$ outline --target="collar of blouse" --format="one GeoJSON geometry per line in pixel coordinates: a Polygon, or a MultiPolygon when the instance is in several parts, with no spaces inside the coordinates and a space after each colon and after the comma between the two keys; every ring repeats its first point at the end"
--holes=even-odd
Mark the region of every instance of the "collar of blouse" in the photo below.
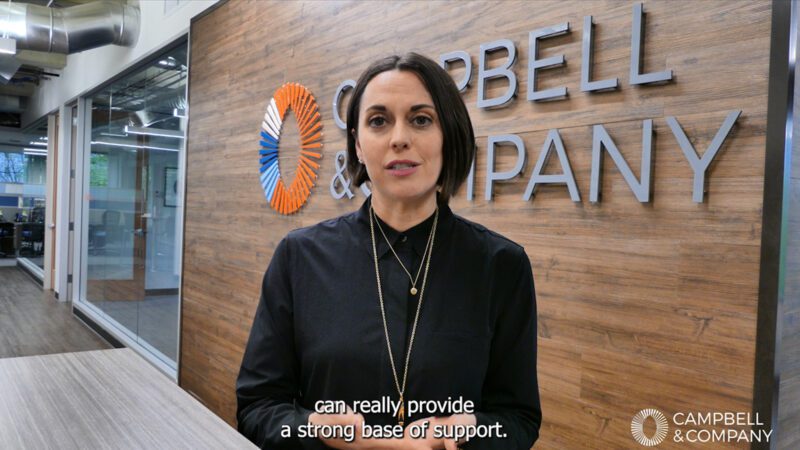
{"type": "MultiPolygon", "coordinates": [[[[396,249],[399,244],[409,242],[417,255],[421,256],[424,252],[435,215],[435,212],[423,221],[403,232],[396,231],[379,218],[377,219],[387,238],[396,249]]],[[[364,243],[364,248],[372,255],[370,238],[369,221],[371,195],[364,202],[356,214],[356,220],[359,234],[365,238],[358,240],[364,243]]],[[[437,246],[444,242],[442,238],[449,230],[454,215],[447,204],[439,202],[439,216],[435,240],[437,246]]],[[[383,258],[390,249],[383,237],[377,229],[376,223],[376,246],[379,259],[383,258]]]]}

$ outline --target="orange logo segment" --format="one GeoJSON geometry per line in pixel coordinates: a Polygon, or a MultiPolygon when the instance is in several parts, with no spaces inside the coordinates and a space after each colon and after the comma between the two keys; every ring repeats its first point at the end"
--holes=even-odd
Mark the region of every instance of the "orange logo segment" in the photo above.
{"type": "Polygon", "coordinates": [[[316,179],[321,157],[322,139],[322,124],[320,119],[319,108],[314,97],[308,89],[297,83],[287,83],[276,91],[268,106],[262,122],[260,145],[260,179],[265,195],[271,207],[280,213],[286,215],[296,212],[307,202],[316,179]],[[281,175],[278,160],[280,136],[284,120],[289,109],[294,110],[300,135],[300,158],[292,181],[287,187],[281,175]]]}

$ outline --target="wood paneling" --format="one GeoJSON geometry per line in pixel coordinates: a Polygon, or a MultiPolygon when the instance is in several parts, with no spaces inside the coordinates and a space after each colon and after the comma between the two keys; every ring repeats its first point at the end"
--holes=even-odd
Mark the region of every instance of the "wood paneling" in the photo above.
{"type": "MultiPolygon", "coordinates": [[[[473,202],[467,201],[464,189],[450,203],[455,212],[505,235],[526,247],[534,270],[539,313],[539,367],[544,419],[539,448],[631,448],[630,420],[639,410],[653,406],[669,414],[680,411],[751,411],[764,169],[770,21],[770,2],[647,2],[645,71],[673,69],[675,80],[663,86],[629,86],[631,7],[629,2],[291,2],[229,1],[193,23],[191,37],[190,98],[180,383],[229,422],[235,422],[235,379],[258,298],[261,279],[275,247],[288,231],[354,210],[365,198],[357,189],[353,200],[334,200],[329,193],[336,152],[345,148],[345,133],[336,127],[331,114],[332,96],[340,81],[356,77],[372,61],[387,54],[417,51],[435,58],[448,51],[467,50],[473,59],[473,84],[464,94],[479,139],[473,202]],[[258,181],[257,138],[265,107],[276,88],[287,82],[300,82],[314,93],[321,108],[325,147],[318,183],[307,205],[293,216],[281,216],[268,207],[258,181]],[[608,156],[602,176],[602,202],[588,203],[593,124],[603,124],[638,177],[641,152],[641,126],[644,119],[655,121],[653,202],[639,204],[608,156]],[[518,96],[508,107],[489,111],[476,109],[479,44],[503,38],[513,39],[517,47],[518,96]],[[541,187],[529,203],[521,199],[547,133],[552,127],[560,130],[582,199],[573,204],[565,187],[541,187]],[[526,101],[529,31],[569,21],[572,33],[542,42],[540,57],[564,53],[566,67],[540,71],[539,88],[567,85],[570,94],[567,100],[533,104],[526,101]],[[743,112],[708,172],[704,203],[692,203],[692,172],[665,119],[674,115],[699,153],[705,151],[728,113],[736,109],[743,112]],[[483,201],[487,135],[517,133],[526,144],[528,160],[523,176],[494,185],[494,201],[483,201]],[[581,28],[584,14],[595,16],[594,80],[618,76],[622,88],[615,92],[588,94],[580,91],[581,28]]],[[[496,165],[499,170],[513,166],[512,151],[500,147],[496,165]]],[[[281,167],[295,167],[297,154],[282,152],[281,167]]],[[[492,83],[489,93],[495,96],[504,86],[492,83]]],[[[555,157],[548,171],[561,171],[555,157]]]]}

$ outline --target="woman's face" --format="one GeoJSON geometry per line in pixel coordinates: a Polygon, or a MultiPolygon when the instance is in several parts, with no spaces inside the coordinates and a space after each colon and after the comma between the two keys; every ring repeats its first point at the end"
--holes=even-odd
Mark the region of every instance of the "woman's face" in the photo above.
{"type": "Polygon", "coordinates": [[[440,121],[430,95],[421,81],[413,72],[393,70],[380,73],[369,82],[365,89],[360,103],[358,128],[356,138],[356,149],[358,157],[365,164],[374,195],[389,204],[397,202],[424,202],[435,196],[438,180],[443,164],[443,135],[440,121]]]}

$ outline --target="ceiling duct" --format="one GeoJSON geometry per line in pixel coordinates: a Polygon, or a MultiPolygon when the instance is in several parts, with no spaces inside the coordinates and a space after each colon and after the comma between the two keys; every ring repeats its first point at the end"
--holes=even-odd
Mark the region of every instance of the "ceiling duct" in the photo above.
{"type": "Polygon", "coordinates": [[[0,2],[0,34],[16,40],[17,49],[66,54],[71,54],[111,44],[130,47],[134,46],[138,38],[140,25],[140,12],[137,6],[115,1],[98,1],[64,8],[50,8],[33,4],[0,2]]]}
{"type": "Polygon", "coordinates": [[[0,95],[0,112],[11,112],[20,113],[24,111],[27,105],[27,99],[17,96],[4,95],[0,95]]]}

